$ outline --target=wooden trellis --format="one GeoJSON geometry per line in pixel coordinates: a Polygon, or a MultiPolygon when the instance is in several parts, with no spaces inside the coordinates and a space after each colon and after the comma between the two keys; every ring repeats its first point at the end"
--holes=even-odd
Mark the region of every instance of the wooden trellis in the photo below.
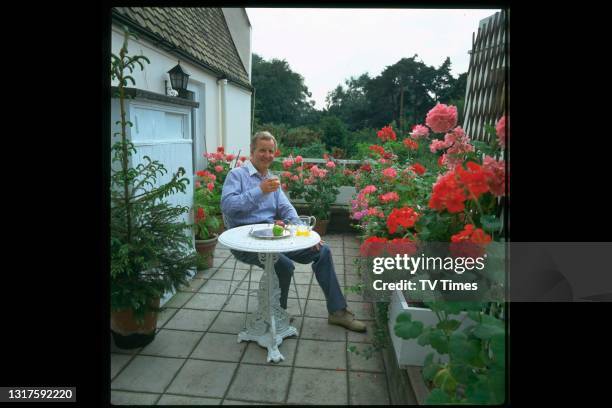
{"type": "Polygon", "coordinates": [[[489,141],[494,135],[486,132],[485,125],[494,125],[500,117],[506,113],[506,97],[505,92],[508,86],[506,72],[509,68],[509,35],[508,30],[509,22],[505,20],[509,17],[509,11],[503,10],[482,21],[475,39],[473,34],[466,90],[463,127],[467,134],[474,140],[489,141]]]}

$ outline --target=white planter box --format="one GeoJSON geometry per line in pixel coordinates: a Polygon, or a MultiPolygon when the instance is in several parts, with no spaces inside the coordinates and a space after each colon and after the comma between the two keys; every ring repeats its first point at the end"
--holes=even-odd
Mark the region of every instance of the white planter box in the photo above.
{"type": "MultiPolygon", "coordinates": [[[[417,339],[406,340],[395,335],[394,328],[397,316],[403,312],[410,312],[413,321],[421,321],[425,326],[436,325],[439,321],[435,313],[431,309],[409,306],[402,292],[398,290],[393,292],[389,309],[389,316],[388,327],[399,368],[406,368],[409,366],[423,366],[426,356],[433,351],[435,360],[439,358],[444,362],[448,362],[448,356],[444,355],[440,356],[431,346],[422,346],[417,343],[417,339]]],[[[458,319],[463,321],[459,329],[460,330],[473,323],[466,317],[466,313],[462,312],[459,316],[458,319]]]]}

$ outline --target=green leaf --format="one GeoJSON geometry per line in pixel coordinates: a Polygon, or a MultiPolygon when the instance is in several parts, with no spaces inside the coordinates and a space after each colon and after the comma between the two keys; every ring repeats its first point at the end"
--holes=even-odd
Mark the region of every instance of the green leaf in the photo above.
{"type": "MultiPolygon", "coordinates": [[[[436,363],[431,362],[427,365],[427,359],[426,362],[423,367],[423,378],[427,381],[431,381],[440,370],[442,366],[436,363]]],[[[433,357],[433,353],[428,354],[433,357]]]]}
{"type": "Polygon", "coordinates": [[[468,403],[482,405],[489,403],[491,394],[488,383],[486,377],[481,376],[476,383],[468,385],[466,388],[466,399],[468,403]]]}
{"type": "Polygon", "coordinates": [[[400,337],[404,339],[413,339],[418,337],[422,333],[423,327],[423,323],[419,321],[412,321],[412,316],[408,313],[405,312],[398,315],[394,329],[395,334],[400,337]]]}
{"type": "Polygon", "coordinates": [[[431,344],[431,333],[432,329],[430,327],[426,327],[418,338],[417,340],[417,344],[424,346],[431,344]]]}
{"type": "Polygon", "coordinates": [[[452,375],[449,368],[443,368],[436,374],[433,381],[436,386],[440,388],[445,392],[452,395],[456,391],[457,383],[456,379],[452,375]]]}
{"type": "Polygon", "coordinates": [[[506,340],[505,335],[497,335],[492,337],[490,341],[490,346],[493,353],[493,357],[494,365],[500,367],[505,368],[505,354],[506,340]]]}
{"type": "Polygon", "coordinates": [[[461,322],[457,320],[452,319],[448,319],[446,320],[442,320],[435,326],[439,329],[447,331],[451,331],[455,330],[460,326],[461,322]]]}
{"type": "Polygon", "coordinates": [[[487,340],[495,336],[502,335],[502,337],[505,333],[504,328],[494,325],[484,323],[476,325],[472,332],[474,336],[484,340],[487,340]]]}
{"type": "Polygon", "coordinates": [[[476,383],[478,381],[478,377],[474,372],[474,367],[468,364],[451,364],[451,373],[453,376],[459,383],[467,385],[476,383]]]}
{"type": "Polygon", "coordinates": [[[451,400],[449,396],[441,390],[439,389],[434,389],[429,395],[426,400],[425,403],[427,405],[434,405],[447,404],[451,403],[451,400]]]}
{"type": "Polygon", "coordinates": [[[502,222],[499,218],[494,215],[481,215],[480,220],[482,227],[485,231],[495,233],[500,231],[502,227],[502,222]]]}
{"type": "Polygon", "coordinates": [[[488,371],[488,380],[489,388],[492,394],[491,398],[492,398],[491,402],[494,404],[500,404],[504,402],[505,398],[505,380],[506,378],[504,369],[499,369],[493,368],[488,371]]]}
{"type": "Polygon", "coordinates": [[[469,340],[466,334],[462,332],[455,332],[450,336],[449,345],[449,353],[450,357],[453,361],[457,361],[463,363],[471,362],[473,360],[477,357],[480,350],[479,341],[469,340]]]}
{"type": "Polygon", "coordinates": [[[442,330],[435,329],[431,331],[430,338],[431,345],[439,354],[444,354],[448,353],[448,338],[442,330]]]}

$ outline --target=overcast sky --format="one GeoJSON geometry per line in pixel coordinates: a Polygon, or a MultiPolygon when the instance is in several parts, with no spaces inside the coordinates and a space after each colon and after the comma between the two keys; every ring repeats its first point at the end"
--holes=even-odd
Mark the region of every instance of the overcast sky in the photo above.
{"type": "Polygon", "coordinates": [[[455,77],[468,70],[472,33],[477,31],[479,21],[495,13],[499,9],[459,9],[453,10],[431,9],[364,9],[246,8],[252,27],[252,51],[267,60],[274,58],[287,60],[292,70],[302,75],[318,110],[325,106],[325,98],[328,93],[351,76],[358,76],[366,72],[372,77],[379,75],[385,67],[395,63],[404,57],[412,57],[415,53],[427,65],[440,66],[447,56],[451,59],[451,72],[455,77]]]}

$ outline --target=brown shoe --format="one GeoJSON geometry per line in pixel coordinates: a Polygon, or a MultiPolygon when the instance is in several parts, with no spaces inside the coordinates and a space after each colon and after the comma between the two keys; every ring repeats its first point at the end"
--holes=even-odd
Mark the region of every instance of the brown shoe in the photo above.
{"type": "Polygon", "coordinates": [[[366,325],[362,322],[355,319],[354,313],[347,309],[343,309],[328,315],[328,323],[331,324],[342,326],[350,330],[358,332],[366,332],[366,325]]]}

